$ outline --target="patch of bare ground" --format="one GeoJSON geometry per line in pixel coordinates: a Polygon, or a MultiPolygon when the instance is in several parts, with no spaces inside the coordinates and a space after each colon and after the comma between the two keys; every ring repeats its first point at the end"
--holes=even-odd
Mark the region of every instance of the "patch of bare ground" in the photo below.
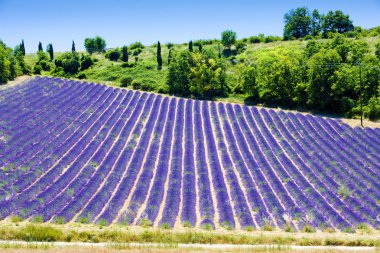
{"type": "Polygon", "coordinates": [[[34,78],[34,76],[30,76],[25,75],[21,76],[20,76],[13,80],[8,82],[5,84],[0,83],[0,90],[9,88],[17,85],[21,85],[27,81],[34,78]]]}

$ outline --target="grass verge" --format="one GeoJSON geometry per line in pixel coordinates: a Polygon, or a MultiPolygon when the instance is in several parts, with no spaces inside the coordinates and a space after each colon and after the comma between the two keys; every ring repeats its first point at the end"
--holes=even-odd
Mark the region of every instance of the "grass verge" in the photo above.
{"type": "Polygon", "coordinates": [[[289,233],[278,231],[248,231],[244,232],[228,231],[208,231],[191,228],[183,228],[176,230],[171,230],[152,228],[133,227],[114,225],[107,227],[98,226],[90,224],[68,224],[64,225],[52,224],[36,224],[28,222],[23,222],[16,224],[9,224],[0,226],[0,240],[9,241],[18,240],[30,242],[38,241],[41,242],[92,242],[96,243],[100,242],[111,243],[145,243],[186,244],[230,244],[239,245],[243,244],[256,245],[260,244],[273,245],[325,246],[363,246],[380,247],[380,241],[379,231],[373,231],[369,233],[362,234],[358,233],[326,233],[322,232],[312,233],[289,233]]]}

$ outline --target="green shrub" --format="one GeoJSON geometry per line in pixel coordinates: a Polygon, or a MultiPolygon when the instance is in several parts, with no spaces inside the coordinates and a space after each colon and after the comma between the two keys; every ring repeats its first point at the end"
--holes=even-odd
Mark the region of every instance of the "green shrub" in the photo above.
{"type": "Polygon", "coordinates": [[[54,223],[57,224],[65,224],[66,222],[64,218],[64,217],[59,216],[55,218],[54,223]]]}
{"type": "Polygon", "coordinates": [[[183,227],[192,228],[193,227],[190,221],[185,221],[182,223],[183,227]]]}
{"type": "Polygon", "coordinates": [[[94,60],[88,55],[83,55],[81,61],[81,70],[85,70],[89,68],[94,64],[94,60]]]}
{"type": "Polygon", "coordinates": [[[43,223],[43,216],[41,215],[37,215],[39,216],[35,216],[32,220],[33,223],[43,223]]]}
{"type": "Polygon", "coordinates": [[[160,226],[161,229],[165,229],[166,230],[171,229],[171,228],[170,224],[165,222],[166,223],[162,223],[160,226]]]}
{"type": "Polygon", "coordinates": [[[85,73],[81,73],[77,75],[77,78],[80,79],[86,79],[86,74],[85,73]]]}
{"type": "Polygon", "coordinates": [[[143,49],[146,47],[140,42],[139,41],[132,43],[129,47],[130,50],[138,49],[139,47],[139,49],[143,49]]]}
{"type": "Polygon", "coordinates": [[[129,62],[124,62],[124,64],[123,62],[121,66],[124,68],[130,68],[134,67],[134,64],[129,62]]]}
{"type": "Polygon", "coordinates": [[[127,87],[131,85],[132,85],[133,80],[132,77],[128,76],[124,76],[126,77],[122,77],[120,81],[121,83],[121,87],[127,87]]]}
{"type": "Polygon", "coordinates": [[[17,215],[13,215],[12,217],[11,215],[11,222],[16,223],[23,221],[23,218],[17,215]]]}
{"type": "Polygon", "coordinates": [[[106,52],[105,57],[110,60],[112,61],[116,61],[120,58],[121,54],[119,49],[117,47],[116,49],[110,50],[106,52]]]}
{"type": "Polygon", "coordinates": [[[35,74],[40,75],[42,70],[42,67],[39,65],[35,65],[33,70],[33,74],[35,74]]]}
{"type": "Polygon", "coordinates": [[[141,219],[140,218],[139,224],[140,226],[145,227],[151,227],[153,225],[151,221],[149,219],[145,218],[141,219]]]}
{"type": "Polygon", "coordinates": [[[316,232],[314,228],[308,224],[304,226],[302,231],[308,233],[312,233],[316,232]]]}
{"type": "Polygon", "coordinates": [[[99,226],[107,226],[108,224],[108,222],[104,219],[99,220],[97,223],[99,226]]]}

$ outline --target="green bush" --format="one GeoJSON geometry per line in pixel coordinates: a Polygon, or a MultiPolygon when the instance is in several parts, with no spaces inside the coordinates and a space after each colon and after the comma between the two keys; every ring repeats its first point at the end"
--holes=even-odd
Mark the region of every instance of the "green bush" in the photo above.
{"type": "Polygon", "coordinates": [[[120,81],[121,83],[121,87],[126,87],[132,85],[133,80],[132,77],[128,76],[124,76],[126,77],[122,77],[120,81]]]}
{"type": "Polygon", "coordinates": [[[119,49],[117,47],[116,49],[110,50],[106,52],[105,57],[110,60],[112,61],[116,61],[120,58],[121,54],[119,49]]]}
{"type": "Polygon", "coordinates": [[[33,71],[34,74],[36,74],[40,75],[42,70],[42,67],[39,65],[35,65],[33,71]]]}
{"type": "Polygon", "coordinates": [[[82,71],[87,69],[91,67],[94,63],[94,60],[88,55],[82,55],[81,64],[81,69],[82,71]]]}

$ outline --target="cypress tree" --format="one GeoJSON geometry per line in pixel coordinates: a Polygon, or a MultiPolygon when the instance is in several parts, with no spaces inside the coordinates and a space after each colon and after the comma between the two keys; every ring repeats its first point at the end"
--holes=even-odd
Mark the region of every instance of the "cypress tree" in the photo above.
{"type": "Polygon", "coordinates": [[[128,50],[127,46],[123,46],[122,49],[122,56],[121,60],[124,62],[128,62],[128,50]]]}
{"type": "Polygon", "coordinates": [[[23,55],[25,56],[25,49],[24,40],[22,40],[22,43],[20,45],[20,49],[23,55]]]}
{"type": "Polygon", "coordinates": [[[218,44],[218,58],[221,58],[221,55],[220,44],[218,44]]]}
{"type": "Polygon", "coordinates": [[[158,67],[160,70],[162,66],[162,62],[161,49],[161,45],[159,41],[158,40],[157,49],[157,59],[158,67]]]}
{"type": "Polygon", "coordinates": [[[170,48],[168,58],[168,64],[169,66],[172,59],[172,51],[170,48]]]}
{"type": "Polygon", "coordinates": [[[193,52],[193,44],[192,40],[190,40],[189,45],[189,51],[192,52],[193,52]]]}
{"type": "Polygon", "coordinates": [[[52,61],[54,58],[54,53],[52,44],[48,44],[46,52],[47,51],[48,52],[50,57],[50,61],[52,61]]]}
{"type": "Polygon", "coordinates": [[[40,42],[39,41],[38,50],[39,51],[43,51],[42,43],[40,42]]]}
{"type": "Polygon", "coordinates": [[[75,47],[75,43],[76,42],[72,41],[72,52],[75,52],[76,51],[75,47]]]}
{"type": "Polygon", "coordinates": [[[202,44],[199,44],[198,49],[199,47],[199,52],[202,53],[202,44]]]}

